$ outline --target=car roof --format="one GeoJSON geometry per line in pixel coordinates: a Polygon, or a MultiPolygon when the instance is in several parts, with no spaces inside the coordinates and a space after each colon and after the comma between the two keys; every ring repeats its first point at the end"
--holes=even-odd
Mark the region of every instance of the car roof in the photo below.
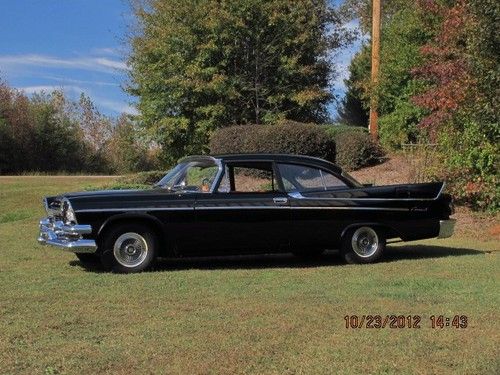
{"type": "Polygon", "coordinates": [[[322,168],[341,173],[342,169],[336,165],[330,162],[320,158],[302,155],[288,154],[260,153],[246,153],[244,154],[227,154],[211,155],[215,158],[221,159],[224,161],[270,161],[301,164],[322,168]]]}

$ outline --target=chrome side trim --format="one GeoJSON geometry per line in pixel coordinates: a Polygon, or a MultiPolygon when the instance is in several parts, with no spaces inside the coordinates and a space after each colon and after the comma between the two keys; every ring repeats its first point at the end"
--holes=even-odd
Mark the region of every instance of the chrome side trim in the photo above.
{"type": "Polygon", "coordinates": [[[334,201],[338,200],[367,201],[433,201],[437,200],[440,196],[444,188],[444,182],[443,186],[435,198],[381,198],[359,197],[336,197],[332,198],[322,197],[307,197],[303,196],[300,192],[296,192],[288,193],[289,196],[296,199],[307,200],[319,200],[334,201]]]}
{"type": "Polygon", "coordinates": [[[194,207],[144,207],[140,208],[107,208],[89,209],[85,209],[75,210],[76,213],[97,212],[137,212],[160,211],[167,211],[165,210],[174,211],[181,211],[190,210],[194,211],[194,207]]]}
{"type": "Polygon", "coordinates": [[[173,207],[157,208],[126,208],[120,209],[116,208],[104,209],[89,209],[77,210],[78,213],[83,212],[131,212],[129,211],[138,212],[161,211],[183,211],[190,210],[194,211],[199,210],[227,210],[250,209],[298,209],[321,210],[366,210],[389,211],[410,211],[409,208],[376,207],[340,206],[324,207],[316,206],[318,207],[294,206],[262,206],[264,205],[254,206],[249,205],[245,206],[203,206],[184,208],[173,207]]]}
{"type": "Polygon", "coordinates": [[[259,206],[225,206],[227,207],[221,206],[204,206],[196,207],[195,210],[235,210],[244,209],[242,210],[251,209],[290,209],[290,207],[288,206],[265,206],[261,205],[259,206]]]}
{"type": "Polygon", "coordinates": [[[377,207],[361,207],[343,206],[321,207],[311,207],[289,206],[230,206],[226,207],[214,206],[205,207],[196,207],[195,211],[196,210],[221,210],[254,209],[298,209],[321,210],[366,210],[389,211],[403,211],[408,212],[410,209],[405,208],[399,208],[377,207]]]}
{"type": "Polygon", "coordinates": [[[453,235],[456,222],[456,219],[450,219],[446,220],[440,220],[439,222],[440,226],[439,233],[437,237],[439,239],[448,238],[452,236],[453,235]]]}
{"type": "Polygon", "coordinates": [[[402,211],[407,212],[411,210],[407,208],[380,207],[370,207],[346,206],[324,207],[293,207],[292,205],[292,208],[299,209],[318,209],[322,210],[323,209],[344,210],[365,210],[386,211],[402,211]]]}
{"type": "Polygon", "coordinates": [[[443,181],[442,186],[436,197],[435,196],[434,200],[437,200],[441,195],[445,188],[446,184],[447,183],[443,181]]]}
{"type": "Polygon", "coordinates": [[[61,221],[54,221],[49,218],[47,218],[40,221],[40,233],[38,238],[38,242],[43,245],[48,245],[60,248],[69,252],[84,253],[95,253],[97,249],[96,241],[89,239],[83,239],[82,234],[91,234],[92,230],[91,225],[69,225],[65,224],[61,221]]]}

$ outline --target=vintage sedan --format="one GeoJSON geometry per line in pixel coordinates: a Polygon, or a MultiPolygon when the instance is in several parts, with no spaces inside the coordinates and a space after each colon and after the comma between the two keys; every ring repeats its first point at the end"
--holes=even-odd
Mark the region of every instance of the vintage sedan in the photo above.
{"type": "Polygon", "coordinates": [[[137,190],[90,191],[64,194],[45,198],[44,202],[48,217],[40,221],[39,242],[72,252],[83,262],[99,261],[112,270],[126,273],[142,271],[152,266],[158,257],[175,257],[235,254],[291,252],[304,257],[321,254],[325,249],[339,249],[342,256],[348,263],[369,263],[378,260],[383,254],[387,241],[407,241],[438,237],[443,238],[453,235],[455,220],[449,217],[453,213],[452,198],[443,192],[444,182],[381,186],[362,185],[336,165],[321,159],[306,156],[269,154],[238,154],[211,156],[191,156],[183,159],[151,189],[137,190]]]}

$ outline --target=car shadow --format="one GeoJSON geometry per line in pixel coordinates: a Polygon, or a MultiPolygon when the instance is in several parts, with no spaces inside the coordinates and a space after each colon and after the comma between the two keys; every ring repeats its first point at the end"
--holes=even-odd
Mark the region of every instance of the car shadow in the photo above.
{"type": "Polygon", "coordinates": [[[488,251],[482,251],[473,249],[449,247],[445,246],[425,245],[418,244],[418,245],[407,244],[402,246],[388,246],[384,253],[384,256],[381,262],[391,262],[405,260],[413,260],[429,258],[435,258],[452,257],[470,255],[483,255],[490,252],[488,251]]]}
{"type": "MultiPolygon", "coordinates": [[[[311,258],[298,257],[291,254],[275,254],[253,255],[198,257],[174,258],[163,258],[158,260],[151,272],[172,271],[179,271],[192,269],[205,270],[230,269],[253,269],[276,268],[308,268],[328,266],[345,266],[346,264],[341,258],[337,250],[328,250],[324,254],[311,258]]],[[[431,258],[441,258],[453,256],[480,255],[488,252],[470,249],[428,245],[408,245],[403,246],[388,246],[380,263],[431,258]]],[[[70,266],[78,266],[89,272],[106,272],[100,264],[84,264],[77,260],[69,262],[70,266]]]]}

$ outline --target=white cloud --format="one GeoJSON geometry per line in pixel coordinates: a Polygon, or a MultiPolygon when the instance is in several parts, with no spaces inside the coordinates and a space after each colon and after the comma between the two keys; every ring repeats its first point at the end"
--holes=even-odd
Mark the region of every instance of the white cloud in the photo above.
{"type": "Polygon", "coordinates": [[[35,54],[28,54],[24,55],[8,55],[0,56],[0,70],[11,67],[26,66],[48,67],[72,69],[77,69],[93,71],[113,73],[117,70],[126,70],[127,66],[123,61],[115,60],[104,57],[87,57],[65,58],[60,58],[51,56],[35,54]]]}
{"type": "Polygon", "coordinates": [[[71,84],[93,85],[96,86],[105,86],[120,87],[119,83],[108,82],[104,81],[82,80],[75,79],[58,76],[52,75],[44,75],[39,77],[40,78],[54,81],[61,82],[62,85],[71,84]]]}
{"type": "Polygon", "coordinates": [[[92,53],[98,55],[118,56],[120,55],[119,51],[117,48],[109,47],[105,47],[101,48],[96,48],[92,49],[92,53]]]}
{"type": "Polygon", "coordinates": [[[39,86],[34,86],[18,87],[18,89],[28,94],[40,93],[41,92],[52,93],[53,91],[60,90],[66,92],[70,92],[79,94],[80,93],[85,92],[85,90],[78,86],[68,85],[37,85],[39,86]]]}
{"type": "Polygon", "coordinates": [[[56,90],[62,90],[71,100],[78,100],[81,93],[88,95],[98,108],[102,109],[104,113],[118,114],[122,113],[137,114],[137,110],[127,102],[127,98],[120,100],[122,95],[119,81],[123,80],[123,74],[127,69],[127,65],[119,59],[117,49],[109,48],[93,49],[89,54],[83,56],[61,57],[50,55],[34,54],[12,55],[0,55],[0,72],[12,77],[20,77],[22,83],[14,86],[28,95],[42,92],[51,93],[56,90]]]}
{"type": "Polygon", "coordinates": [[[133,106],[125,102],[119,101],[115,101],[106,99],[94,98],[96,104],[101,107],[108,109],[117,113],[124,113],[133,115],[137,115],[138,113],[137,109],[133,106]]]}
{"type": "Polygon", "coordinates": [[[95,58],[94,61],[101,66],[109,67],[114,69],[125,70],[127,69],[127,65],[123,62],[121,61],[113,60],[106,58],[95,58]]]}

